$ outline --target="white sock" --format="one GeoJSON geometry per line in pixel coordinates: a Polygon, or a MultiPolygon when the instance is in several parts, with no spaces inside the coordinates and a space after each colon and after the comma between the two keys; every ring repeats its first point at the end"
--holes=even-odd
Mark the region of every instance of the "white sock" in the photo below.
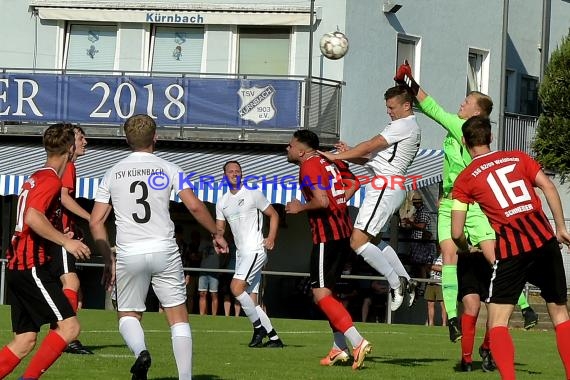
{"type": "MultiPolygon", "coordinates": [[[[268,333],[270,333],[274,330],[271,322],[269,318],[265,312],[261,307],[261,306],[257,305],[255,309],[256,309],[257,313],[262,324],[262,325],[268,333]]],[[[271,341],[272,340],[276,340],[280,338],[278,336],[275,332],[275,335],[270,336],[271,341]]]]}
{"type": "Polygon", "coordinates": [[[384,241],[381,241],[378,247],[386,259],[395,271],[399,277],[404,277],[408,280],[410,280],[410,277],[394,249],[384,241]]]}
{"type": "Polygon", "coordinates": [[[346,338],[344,334],[336,330],[333,334],[334,339],[333,348],[336,348],[341,350],[345,350],[347,349],[346,338]]]}
{"type": "Polygon", "coordinates": [[[353,325],[352,327],[351,327],[345,331],[344,335],[350,342],[354,349],[355,348],[362,342],[363,338],[353,325]]]}
{"type": "Polygon", "coordinates": [[[139,320],[132,316],[125,316],[120,318],[119,323],[119,331],[130,350],[135,354],[135,357],[138,357],[142,351],[146,350],[146,346],[144,338],[144,332],[139,320]]]}
{"type": "Polygon", "coordinates": [[[249,320],[254,323],[261,318],[260,317],[256,309],[256,306],[250,295],[245,291],[236,298],[241,305],[242,309],[249,320]]]}
{"type": "Polygon", "coordinates": [[[400,286],[400,280],[397,274],[394,269],[387,260],[382,253],[381,249],[368,242],[354,251],[359,255],[361,255],[366,262],[377,271],[381,274],[386,277],[392,289],[398,289],[400,286]]]}
{"type": "Polygon", "coordinates": [[[172,325],[171,328],[172,345],[179,376],[179,380],[192,380],[192,340],[191,331],[189,323],[183,322],[172,325]]]}

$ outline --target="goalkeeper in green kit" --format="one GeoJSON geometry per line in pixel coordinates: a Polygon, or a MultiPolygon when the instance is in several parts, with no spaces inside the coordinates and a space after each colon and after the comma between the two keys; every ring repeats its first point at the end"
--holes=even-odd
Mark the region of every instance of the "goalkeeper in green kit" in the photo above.
{"type": "MultiPolygon", "coordinates": [[[[462,125],[469,118],[477,115],[489,117],[493,104],[490,97],[477,91],[470,92],[462,103],[456,115],[447,112],[415,82],[412,75],[411,68],[406,61],[398,70],[394,79],[398,83],[407,85],[418,101],[420,109],[429,117],[446,129],[447,133],[443,143],[444,157],[443,180],[443,197],[440,202],[438,213],[438,238],[443,258],[442,277],[442,286],[444,302],[448,315],[448,324],[451,342],[456,342],[462,338],[462,334],[457,317],[458,280],[457,275],[457,255],[458,249],[451,237],[451,225],[452,193],[453,183],[459,174],[472,160],[467,150],[462,143],[462,125]]],[[[465,227],[466,234],[473,246],[479,246],[485,256],[490,263],[494,263],[495,232],[491,227],[486,217],[477,204],[469,206],[465,227]]],[[[539,317],[529,305],[525,297],[521,294],[518,304],[521,308],[524,319],[524,328],[529,329],[536,325],[539,317]]]]}

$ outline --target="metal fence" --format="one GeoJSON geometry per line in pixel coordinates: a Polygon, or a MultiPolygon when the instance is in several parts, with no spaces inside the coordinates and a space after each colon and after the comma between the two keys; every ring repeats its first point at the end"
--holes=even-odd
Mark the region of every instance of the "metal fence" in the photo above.
{"type": "Polygon", "coordinates": [[[538,117],[509,113],[505,115],[504,126],[505,150],[521,150],[534,157],[534,153],[532,149],[532,145],[536,134],[536,130],[538,126],[538,117]]]}
{"type": "Polygon", "coordinates": [[[318,135],[323,138],[332,138],[337,139],[340,135],[340,121],[341,99],[342,88],[341,83],[322,80],[323,79],[313,78],[309,87],[310,91],[309,104],[305,105],[308,109],[308,122],[307,127],[318,135]]]}

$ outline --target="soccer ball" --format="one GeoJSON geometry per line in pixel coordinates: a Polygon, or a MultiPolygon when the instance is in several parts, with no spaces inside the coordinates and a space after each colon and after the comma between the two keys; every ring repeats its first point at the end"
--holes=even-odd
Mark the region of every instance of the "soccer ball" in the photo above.
{"type": "Polygon", "coordinates": [[[322,54],[329,59],[334,60],[340,59],[347,53],[349,45],[348,39],[344,33],[336,31],[324,34],[321,38],[319,43],[322,54]]]}

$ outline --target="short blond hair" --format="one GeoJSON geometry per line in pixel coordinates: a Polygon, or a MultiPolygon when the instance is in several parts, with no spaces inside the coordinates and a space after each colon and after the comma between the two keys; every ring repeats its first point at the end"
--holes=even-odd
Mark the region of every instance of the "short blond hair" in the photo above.
{"type": "Polygon", "coordinates": [[[468,94],[468,96],[473,96],[476,98],[476,102],[481,111],[480,115],[486,117],[490,117],[490,115],[493,109],[493,102],[490,96],[489,96],[478,91],[473,91],[468,94]]]}
{"type": "Polygon", "coordinates": [[[156,131],[156,123],[150,116],[143,114],[139,114],[131,117],[125,121],[124,130],[128,144],[134,149],[147,148],[153,144],[156,131]]]}

